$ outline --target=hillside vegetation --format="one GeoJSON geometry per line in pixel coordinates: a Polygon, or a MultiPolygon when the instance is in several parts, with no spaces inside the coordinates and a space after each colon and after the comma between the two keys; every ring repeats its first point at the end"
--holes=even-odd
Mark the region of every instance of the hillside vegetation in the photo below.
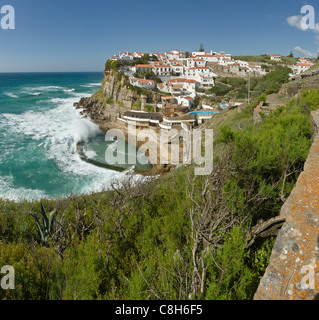
{"type": "Polygon", "coordinates": [[[246,61],[254,63],[266,63],[270,65],[274,66],[282,64],[291,65],[295,64],[298,60],[298,59],[291,56],[282,56],[282,61],[275,61],[270,59],[270,56],[264,55],[255,56],[238,56],[232,57],[236,60],[239,60],[246,61]]]}
{"type": "Polygon", "coordinates": [[[251,299],[267,266],[274,238],[259,238],[252,245],[248,245],[253,226],[278,215],[283,204],[291,192],[302,170],[312,142],[312,130],[309,112],[319,108],[319,90],[310,90],[302,93],[300,97],[279,108],[254,126],[252,113],[253,105],[249,106],[240,113],[236,110],[216,115],[211,124],[215,131],[214,170],[209,176],[194,176],[193,165],[185,166],[164,177],[135,184],[130,179],[120,188],[114,183],[112,190],[100,193],[39,202],[20,202],[0,201],[0,266],[9,264],[15,268],[16,280],[16,290],[0,291],[0,299],[212,299],[223,299],[230,300],[251,299]]]}

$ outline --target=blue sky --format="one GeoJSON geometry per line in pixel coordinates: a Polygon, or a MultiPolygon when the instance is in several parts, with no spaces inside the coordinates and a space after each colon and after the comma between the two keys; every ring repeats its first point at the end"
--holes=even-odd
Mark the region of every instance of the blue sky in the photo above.
{"type": "Polygon", "coordinates": [[[0,7],[7,4],[15,7],[15,30],[0,30],[0,72],[77,71],[102,71],[108,57],[121,51],[162,52],[177,49],[185,51],[198,50],[202,42],[206,50],[223,51],[236,55],[275,53],[286,55],[296,48],[294,55],[301,56],[309,54],[316,55],[319,48],[319,33],[310,30],[302,31],[286,20],[290,17],[298,17],[302,6],[308,4],[317,9],[316,23],[319,23],[319,1],[272,0],[264,1],[253,0],[233,1],[207,0],[198,1],[178,0],[166,0],[156,1],[148,0],[122,1],[96,0],[0,0],[0,7]]]}

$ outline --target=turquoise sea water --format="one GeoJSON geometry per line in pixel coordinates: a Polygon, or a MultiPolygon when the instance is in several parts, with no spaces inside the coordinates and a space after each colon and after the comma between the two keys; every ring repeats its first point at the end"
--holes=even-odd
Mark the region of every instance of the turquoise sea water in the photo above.
{"type": "Polygon", "coordinates": [[[103,77],[102,73],[36,73],[34,74],[0,74],[0,198],[15,200],[27,199],[32,200],[61,197],[71,194],[80,194],[101,191],[108,188],[111,181],[124,179],[125,172],[118,172],[95,166],[81,160],[76,150],[77,142],[84,142],[101,135],[99,128],[88,119],[81,118],[80,111],[73,108],[73,103],[79,101],[81,97],[89,96],[98,90],[103,77]]]}

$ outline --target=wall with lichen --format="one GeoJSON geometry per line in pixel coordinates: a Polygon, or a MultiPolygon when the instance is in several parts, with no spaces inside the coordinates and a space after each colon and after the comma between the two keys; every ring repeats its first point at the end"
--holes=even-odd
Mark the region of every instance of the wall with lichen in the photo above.
{"type": "Polygon", "coordinates": [[[319,292],[319,110],[311,113],[312,120],[314,125],[314,141],[304,167],[304,171],[300,176],[293,191],[281,210],[281,216],[285,217],[286,221],[281,230],[276,240],[270,259],[269,265],[261,281],[254,298],[256,300],[315,300],[319,292]]]}

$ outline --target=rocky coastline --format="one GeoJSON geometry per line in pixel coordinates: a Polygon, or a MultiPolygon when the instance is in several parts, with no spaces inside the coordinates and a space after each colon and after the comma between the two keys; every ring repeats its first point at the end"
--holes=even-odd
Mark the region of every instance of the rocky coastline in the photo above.
{"type": "MultiPolygon", "coordinates": [[[[119,115],[134,109],[134,105],[138,103],[156,103],[160,101],[160,97],[155,94],[148,96],[139,95],[131,90],[125,83],[124,79],[118,80],[118,72],[110,71],[108,72],[104,72],[104,77],[100,89],[90,97],[81,98],[79,102],[74,103],[74,107],[81,110],[80,114],[91,119],[94,123],[98,125],[101,131],[105,133],[112,129],[120,129],[125,135],[125,139],[129,144],[127,125],[123,122],[118,120],[119,115]]],[[[160,164],[160,154],[159,141],[156,141],[158,147],[156,159],[148,158],[152,164],[152,169],[140,171],[136,170],[137,173],[149,176],[166,174],[174,170],[175,166],[168,164],[160,164]]],[[[138,149],[144,145],[145,142],[136,141],[136,148],[138,149]]],[[[146,151],[146,156],[148,156],[146,151]]]]}

